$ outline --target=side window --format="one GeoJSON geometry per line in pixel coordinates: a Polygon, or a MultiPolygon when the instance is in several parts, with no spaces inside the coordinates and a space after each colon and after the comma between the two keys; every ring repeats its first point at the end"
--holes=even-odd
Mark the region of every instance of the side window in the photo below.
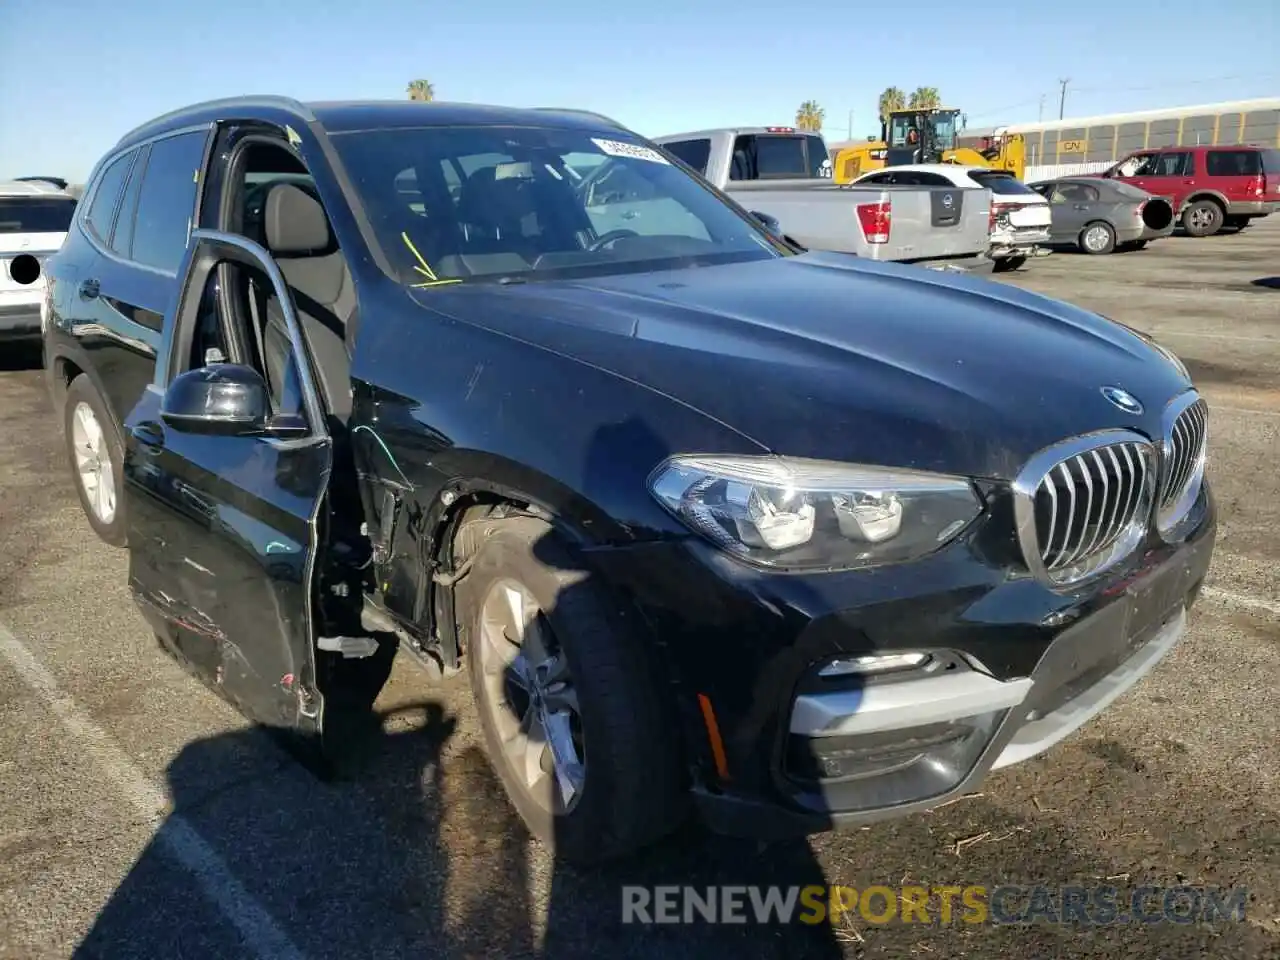
{"type": "Polygon", "coordinates": [[[1211,176],[1256,176],[1262,172],[1261,151],[1229,150],[1213,150],[1206,153],[1206,173],[1211,176]]]}
{"type": "Polygon", "coordinates": [[[831,167],[832,161],[824,142],[820,137],[810,136],[805,138],[808,161],[808,168],[809,176],[816,178],[831,177],[831,167]]]}
{"type": "Polygon", "coordinates": [[[1130,177],[1149,176],[1154,174],[1158,154],[1137,154],[1122,161],[1117,167],[1117,174],[1122,177],[1130,177]]]}
{"type": "Polygon", "coordinates": [[[178,135],[157,141],[152,146],[140,193],[133,236],[132,260],[171,274],[177,273],[188,243],[206,137],[204,131],[178,135]]]}
{"type": "Polygon", "coordinates": [[[104,168],[94,189],[90,206],[85,215],[86,223],[99,240],[105,243],[111,234],[112,217],[121,193],[133,154],[132,150],[114,160],[104,168]]]}
{"type": "Polygon", "coordinates": [[[1154,176],[1190,176],[1191,172],[1190,154],[1185,152],[1166,152],[1158,155],[1154,164],[1154,168],[1149,175],[1154,176]]]}
{"type": "Polygon", "coordinates": [[[709,160],[711,146],[709,137],[691,140],[674,142],[661,145],[664,149],[698,172],[705,174],[709,160]]]}
{"type": "Polygon", "coordinates": [[[916,172],[915,177],[915,181],[916,185],[936,187],[950,187],[955,185],[948,179],[938,174],[923,172],[916,172]]]}
{"type": "Polygon", "coordinates": [[[145,146],[138,151],[138,158],[133,167],[124,195],[111,239],[110,248],[117,254],[126,259],[131,258],[132,242],[138,198],[147,163],[149,148],[145,146]]]}

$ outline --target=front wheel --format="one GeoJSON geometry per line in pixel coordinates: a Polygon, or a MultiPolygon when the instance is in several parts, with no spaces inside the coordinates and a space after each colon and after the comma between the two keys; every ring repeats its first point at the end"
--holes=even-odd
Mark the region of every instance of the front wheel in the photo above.
{"type": "Polygon", "coordinates": [[[96,535],[106,543],[120,548],[126,545],[126,527],[122,497],[123,487],[123,449],[104,400],[86,376],[79,376],[70,383],[65,395],[64,418],[64,435],[69,460],[83,512],[96,535]]]}
{"type": "Polygon", "coordinates": [[[560,856],[577,863],[594,863],[632,853],[677,828],[683,818],[685,792],[674,718],[634,627],[545,522],[532,518],[520,517],[466,523],[460,542],[473,564],[457,588],[457,621],[489,756],[509,797],[528,829],[560,856]],[[466,550],[467,540],[477,541],[474,550],[466,550]]]}

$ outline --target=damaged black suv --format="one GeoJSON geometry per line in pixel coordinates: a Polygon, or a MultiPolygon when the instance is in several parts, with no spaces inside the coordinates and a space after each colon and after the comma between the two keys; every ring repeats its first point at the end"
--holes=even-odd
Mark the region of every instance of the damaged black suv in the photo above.
{"type": "Polygon", "coordinates": [[[526,823],[567,857],[585,861],[627,853],[671,831],[693,808],[716,830],[761,835],[804,834],[928,808],[1062,739],[1135,682],[1179,640],[1211,558],[1216,517],[1205,475],[1207,409],[1177,358],[1139,333],[1082,309],[986,281],[793,248],[663,150],[600,115],[413,102],[305,104],[279,98],[245,98],[195,105],[129,132],[97,166],[64,247],[49,263],[45,363],[86,515],[100,537],[129,549],[131,591],[167,649],[257,721],[323,747],[337,707],[376,696],[366,665],[399,648],[443,675],[468,672],[491,760],[526,823]]]}

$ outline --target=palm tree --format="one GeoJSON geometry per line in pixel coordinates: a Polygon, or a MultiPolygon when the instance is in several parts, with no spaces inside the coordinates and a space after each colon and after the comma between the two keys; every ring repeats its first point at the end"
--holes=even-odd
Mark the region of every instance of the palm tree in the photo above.
{"type": "Polygon", "coordinates": [[[938,89],[933,87],[918,87],[911,95],[908,106],[912,109],[925,110],[932,110],[941,106],[941,99],[938,89]]]}
{"type": "Polygon", "coordinates": [[[821,131],[825,116],[825,111],[815,100],[805,100],[797,110],[795,123],[798,129],[808,131],[821,131]]]}
{"type": "Polygon", "coordinates": [[[882,123],[886,122],[890,113],[905,109],[907,104],[906,95],[898,87],[888,87],[880,95],[878,104],[879,116],[882,123]]]}
{"type": "Polygon", "coordinates": [[[408,97],[411,101],[426,102],[430,102],[434,100],[435,96],[433,85],[428,81],[424,79],[416,79],[408,83],[407,90],[408,97]]]}

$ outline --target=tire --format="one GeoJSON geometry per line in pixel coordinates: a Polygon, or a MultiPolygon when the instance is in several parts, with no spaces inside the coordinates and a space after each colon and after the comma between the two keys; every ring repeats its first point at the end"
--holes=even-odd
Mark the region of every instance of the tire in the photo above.
{"type": "Polygon", "coordinates": [[[1225,211],[1215,200],[1203,199],[1193,203],[1184,210],[1181,219],[1182,227],[1190,237],[1206,237],[1216,234],[1225,223],[1225,211]]]}
{"type": "Polygon", "coordinates": [[[489,757],[511,802],[532,834],[569,862],[587,865],[630,855],[681,826],[687,805],[674,705],[667,703],[648,655],[624,612],[592,579],[547,523],[527,516],[464,523],[459,536],[472,567],[455,589],[456,620],[489,757]],[[530,763],[530,744],[546,744],[550,738],[525,738],[528,718],[537,713],[541,702],[548,727],[558,717],[570,773],[561,781],[550,748],[540,750],[540,762],[530,763]],[[514,629],[515,617],[506,618],[514,592],[531,626],[519,631],[522,646],[502,645],[514,629]],[[566,689],[576,696],[576,710],[555,708],[564,702],[566,689]],[[517,676],[542,676],[523,687],[512,680],[517,676]],[[571,796],[561,783],[582,776],[571,796]],[[528,663],[553,664],[545,671],[528,671],[528,663]],[[539,661],[532,650],[539,645],[551,656],[539,661]],[[523,693],[541,683],[536,698],[523,693]],[[474,550],[465,549],[469,537],[478,542],[474,550]],[[515,658],[505,665],[501,650],[515,658]]]}
{"type": "Polygon", "coordinates": [[[1110,224],[1103,221],[1095,221],[1085,225],[1079,236],[1078,241],[1081,250],[1090,255],[1103,255],[1112,253],[1116,246],[1116,234],[1110,224]]]}
{"type": "Polygon", "coordinates": [[[73,379],[65,393],[63,418],[64,441],[80,504],[90,526],[101,540],[112,546],[123,547],[127,545],[127,528],[123,498],[123,450],[118,431],[104,401],[87,377],[82,375],[73,379]],[[106,458],[105,471],[92,470],[92,464],[106,458]],[[109,491],[103,484],[109,478],[111,486],[109,491]]]}

